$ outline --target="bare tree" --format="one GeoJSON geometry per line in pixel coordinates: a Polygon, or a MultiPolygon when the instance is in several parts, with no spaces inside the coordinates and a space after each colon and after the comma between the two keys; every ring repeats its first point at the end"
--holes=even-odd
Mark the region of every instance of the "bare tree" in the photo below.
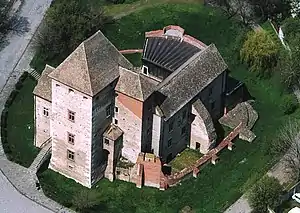
{"type": "Polygon", "coordinates": [[[300,125],[298,121],[294,120],[289,120],[283,127],[280,131],[279,134],[279,140],[275,143],[275,151],[279,152],[280,153],[285,153],[282,159],[283,160],[288,172],[297,180],[299,180],[300,178],[300,125]]]}

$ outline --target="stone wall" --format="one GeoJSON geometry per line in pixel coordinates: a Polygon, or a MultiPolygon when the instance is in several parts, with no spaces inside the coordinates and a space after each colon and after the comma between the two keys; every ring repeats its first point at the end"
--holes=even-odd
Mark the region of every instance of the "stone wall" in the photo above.
{"type": "Polygon", "coordinates": [[[116,102],[116,107],[118,107],[118,113],[115,113],[115,117],[118,121],[117,126],[121,128],[124,133],[123,136],[123,143],[122,156],[126,158],[132,162],[136,162],[137,157],[141,150],[141,145],[142,123],[142,111],[143,103],[137,100],[125,95],[121,93],[117,93],[116,102]]]}
{"type": "Polygon", "coordinates": [[[201,153],[205,153],[204,154],[208,152],[210,147],[211,147],[211,144],[208,132],[207,133],[207,128],[205,123],[201,116],[196,110],[193,106],[192,109],[192,114],[196,115],[192,123],[191,128],[190,148],[193,149],[199,149],[201,153]],[[199,143],[200,147],[197,147],[197,143],[199,143]]]}
{"type": "Polygon", "coordinates": [[[46,140],[50,138],[50,121],[51,113],[52,109],[51,102],[48,101],[37,96],[34,96],[34,100],[35,120],[35,135],[34,142],[35,146],[40,147],[46,140]],[[46,111],[47,108],[48,110],[48,117],[46,113],[46,115],[44,115],[44,107],[46,111]]]}
{"type": "Polygon", "coordinates": [[[69,90],[70,88],[52,79],[52,109],[51,124],[52,146],[52,153],[49,168],[62,174],[67,177],[71,178],[87,187],[91,187],[91,149],[92,127],[92,98],[81,93],[73,89],[69,90]],[[73,122],[68,119],[68,110],[75,112],[75,121],[73,122]],[[68,143],[68,132],[75,135],[74,144],[68,143]],[[74,152],[74,161],[68,159],[68,150],[74,152]]]}

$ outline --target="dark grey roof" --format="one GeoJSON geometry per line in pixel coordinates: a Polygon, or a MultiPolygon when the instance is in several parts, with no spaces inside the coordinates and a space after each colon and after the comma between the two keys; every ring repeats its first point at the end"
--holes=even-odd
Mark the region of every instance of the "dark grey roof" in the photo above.
{"type": "Polygon", "coordinates": [[[75,51],[68,56],[49,76],[54,79],[81,92],[91,96],[95,95],[112,82],[119,77],[119,66],[127,68],[133,68],[132,64],[116,49],[116,47],[99,31],[82,43],[77,47],[75,51]]]}
{"type": "Polygon", "coordinates": [[[159,85],[157,90],[161,93],[167,97],[160,106],[160,107],[164,114],[166,120],[168,119],[180,109],[189,102],[217,77],[224,71],[227,69],[227,66],[214,44],[211,44],[204,50],[196,54],[177,70],[170,75],[159,85]]]}
{"type": "Polygon", "coordinates": [[[132,70],[130,70],[120,67],[120,76],[119,78],[115,90],[136,99],[142,101],[146,100],[152,93],[156,88],[156,87],[159,83],[159,82],[141,73],[141,68],[132,70]]]}
{"type": "Polygon", "coordinates": [[[48,75],[56,68],[54,68],[48,65],[46,65],[42,73],[40,78],[39,78],[38,82],[33,91],[33,94],[42,98],[50,102],[52,102],[52,94],[51,79],[48,75]]]}
{"type": "Polygon", "coordinates": [[[173,72],[177,69],[191,57],[198,52],[201,51],[199,48],[189,43],[183,41],[180,37],[165,36],[163,37],[150,37],[146,38],[144,50],[143,55],[143,59],[157,65],[169,70],[173,72]]]}

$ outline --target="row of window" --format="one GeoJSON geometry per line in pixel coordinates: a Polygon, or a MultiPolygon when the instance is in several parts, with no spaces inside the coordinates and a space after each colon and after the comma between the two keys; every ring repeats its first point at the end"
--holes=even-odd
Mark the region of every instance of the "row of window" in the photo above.
{"type": "MultiPolygon", "coordinates": [[[[187,110],[184,110],[182,113],[181,119],[182,118],[181,120],[178,120],[180,123],[186,119],[187,114],[187,110]]],[[[170,121],[168,130],[170,131],[168,132],[172,132],[174,128],[174,120],[170,121]]]]}
{"type": "MultiPolygon", "coordinates": [[[[185,126],[181,128],[181,136],[185,135],[187,132],[187,127],[185,126]]],[[[168,146],[169,148],[172,144],[172,138],[169,138],[168,142],[168,146]]]]}

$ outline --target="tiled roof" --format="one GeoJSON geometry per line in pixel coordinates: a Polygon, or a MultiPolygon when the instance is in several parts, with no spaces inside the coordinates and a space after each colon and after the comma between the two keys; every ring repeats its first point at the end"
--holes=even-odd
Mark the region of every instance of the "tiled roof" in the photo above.
{"type": "Polygon", "coordinates": [[[100,31],[99,31],[82,43],[76,48],[74,52],[69,55],[49,76],[54,79],[90,96],[94,96],[116,79],[119,77],[119,65],[128,69],[132,68],[132,64],[126,59],[100,31]]]}
{"type": "Polygon", "coordinates": [[[174,114],[197,95],[218,76],[227,69],[227,66],[214,44],[212,44],[204,50],[196,54],[174,72],[165,79],[159,85],[157,91],[166,96],[166,98],[160,106],[166,119],[170,118],[174,114]]]}
{"type": "Polygon", "coordinates": [[[39,78],[38,82],[33,91],[33,94],[51,102],[52,100],[51,80],[51,79],[48,75],[56,68],[54,68],[48,65],[46,65],[42,73],[40,78],[39,78]]]}
{"type": "Polygon", "coordinates": [[[139,70],[134,71],[130,70],[120,67],[120,76],[118,80],[118,82],[116,86],[116,91],[120,92],[138,100],[143,101],[147,99],[155,89],[158,82],[140,73],[139,70]]]}

